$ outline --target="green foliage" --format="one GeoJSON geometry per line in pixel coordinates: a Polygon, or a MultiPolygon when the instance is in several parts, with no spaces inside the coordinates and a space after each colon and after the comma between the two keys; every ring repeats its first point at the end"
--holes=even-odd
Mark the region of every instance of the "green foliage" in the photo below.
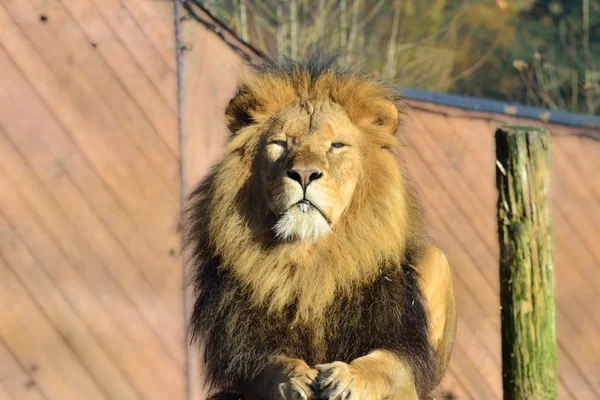
{"type": "Polygon", "coordinates": [[[274,0],[203,0],[204,5],[236,31],[266,53],[300,54],[315,44],[346,50],[348,61],[358,59],[366,61],[369,66],[400,85],[502,100],[543,107],[593,114],[597,114],[600,107],[600,0],[274,0]]]}

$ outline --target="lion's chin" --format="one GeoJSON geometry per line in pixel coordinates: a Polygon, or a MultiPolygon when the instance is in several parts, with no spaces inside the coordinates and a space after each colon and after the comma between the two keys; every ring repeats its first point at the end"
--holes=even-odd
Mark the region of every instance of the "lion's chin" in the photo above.
{"type": "Polygon", "coordinates": [[[278,239],[287,241],[296,240],[316,241],[330,232],[331,228],[329,223],[325,217],[314,207],[303,204],[298,204],[285,212],[278,220],[274,227],[275,234],[278,239]]]}

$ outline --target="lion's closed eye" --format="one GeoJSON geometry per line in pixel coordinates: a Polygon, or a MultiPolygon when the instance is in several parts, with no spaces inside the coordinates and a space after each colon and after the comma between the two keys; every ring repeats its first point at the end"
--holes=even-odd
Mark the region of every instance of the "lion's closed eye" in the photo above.
{"type": "Polygon", "coordinates": [[[350,147],[350,145],[346,143],[342,142],[334,142],[332,143],[331,144],[329,150],[330,153],[336,153],[346,149],[348,147],[350,147]]]}
{"type": "Polygon", "coordinates": [[[287,145],[287,141],[281,140],[272,140],[267,144],[279,146],[285,149],[287,149],[288,143],[287,145]]]}

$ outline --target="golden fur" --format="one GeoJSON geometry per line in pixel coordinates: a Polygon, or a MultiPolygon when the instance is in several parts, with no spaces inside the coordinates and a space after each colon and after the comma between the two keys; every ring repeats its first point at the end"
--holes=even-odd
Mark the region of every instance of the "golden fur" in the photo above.
{"type": "MultiPolygon", "coordinates": [[[[399,141],[389,132],[397,126],[393,121],[391,126],[378,122],[397,119],[398,112],[394,106],[386,108],[392,98],[389,90],[375,81],[353,77],[341,82],[331,73],[324,75],[311,85],[308,71],[296,71],[291,77],[246,75],[241,84],[244,94],[232,101],[227,114],[229,122],[233,120],[239,102],[252,102],[250,117],[255,123],[236,130],[236,135],[226,146],[222,162],[218,167],[215,197],[219,199],[208,212],[212,215],[210,232],[219,253],[225,255],[224,266],[231,269],[241,281],[252,287],[253,300],[259,303],[269,302],[270,310],[282,310],[293,298],[298,300],[298,317],[306,320],[320,318],[322,310],[331,300],[337,289],[352,290],[353,286],[371,278],[382,261],[400,259],[407,232],[411,230],[411,216],[407,214],[406,196],[407,188],[392,150],[382,152],[381,148],[395,149],[399,141]],[[307,109],[327,110],[328,114],[322,130],[314,133],[310,141],[330,142],[331,128],[335,131],[357,124],[351,131],[357,148],[343,164],[342,179],[360,179],[360,184],[351,195],[352,199],[343,198],[340,202],[349,204],[332,231],[318,243],[292,242],[270,247],[258,242],[239,216],[239,206],[255,207],[250,201],[236,199],[235,195],[239,187],[252,178],[253,171],[249,167],[257,157],[257,152],[266,151],[264,128],[274,126],[294,132],[307,130],[309,121],[307,109]],[[292,274],[288,274],[290,262],[296,266],[292,274]],[[390,108],[396,113],[388,116],[390,108]],[[381,188],[376,193],[372,187],[381,188]],[[326,264],[330,268],[319,268],[326,264]]],[[[239,121],[228,123],[235,129],[239,121]]],[[[304,149],[306,157],[310,157],[310,149],[304,149]]],[[[278,130],[269,135],[281,134],[278,130]]]]}
{"type": "MultiPolygon", "coordinates": [[[[443,376],[453,343],[455,314],[449,270],[441,252],[427,244],[419,201],[407,180],[398,159],[398,129],[401,104],[390,88],[370,76],[337,68],[271,64],[253,69],[242,77],[238,92],[226,109],[226,122],[232,133],[221,159],[205,182],[192,197],[186,216],[196,222],[186,234],[186,241],[194,246],[199,270],[216,263],[218,270],[230,274],[238,289],[220,294],[219,304],[230,304],[240,292],[248,296],[252,308],[279,318],[293,308],[290,330],[297,326],[310,330],[319,360],[327,353],[326,311],[341,298],[350,298],[381,279],[386,270],[401,277],[403,268],[414,268],[426,261],[414,297],[424,296],[426,338],[438,360],[436,378],[422,378],[429,383],[398,383],[409,376],[426,375],[427,366],[417,367],[399,355],[380,348],[347,364],[335,360],[316,368],[291,355],[274,353],[261,375],[263,383],[246,387],[246,395],[274,399],[273,376],[283,375],[281,390],[302,392],[310,398],[308,385],[318,377],[325,386],[336,377],[346,376],[359,394],[380,393],[391,398],[412,398],[443,376]],[[378,364],[394,369],[372,378],[378,364]],[[306,185],[299,180],[302,173],[310,173],[311,181],[306,185]],[[259,386],[265,393],[251,394],[259,386]],[[358,370],[365,378],[357,379],[358,370]],[[355,386],[362,382],[363,390],[355,386]]],[[[235,320],[226,326],[231,330],[240,316],[225,315],[235,320]]],[[[334,396],[334,385],[322,391],[334,396]]]]}

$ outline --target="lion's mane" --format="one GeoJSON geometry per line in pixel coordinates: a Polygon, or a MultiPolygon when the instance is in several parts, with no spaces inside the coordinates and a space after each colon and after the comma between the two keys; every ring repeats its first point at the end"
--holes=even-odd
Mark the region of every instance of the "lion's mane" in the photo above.
{"type": "Polygon", "coordinates": [[[367,127],[362,129],[371,142],[373,151],[367,152],[360,180],[350,204],[331,233],[315,244],[279,243],[273,236],[274,219],[264,201],[259,181],[254,173],[262,123],[292,101],[311,101],[327,98],[342,106],[352,121],[360,121],[372,103],[384,100],[398,102],[390,88],[360,71],[339,67],[336,58],[317,54],[300,63],[287,60],[265,60],[252,66],[241,82],[236,96],[229,105],[230,126],[239,123],[239,130],[230,137],[220,160],[190,197],[185,211],[184,240],[197,296],[191,320],[192,333],[204,342],[206,369],[209,383],[218,387],[238,389],[260,373],[274,355],[283,354],[304,359],[309,365],[337,360],[348,362],[375,348],[391,349],[412,360],[421,389],[426,392],[433,373],[431,349],[427,339],[427,320],[413,265],[422,255],[426,241],[421,206],[407,179],[397,155],[398,137],[367,127]]]}

